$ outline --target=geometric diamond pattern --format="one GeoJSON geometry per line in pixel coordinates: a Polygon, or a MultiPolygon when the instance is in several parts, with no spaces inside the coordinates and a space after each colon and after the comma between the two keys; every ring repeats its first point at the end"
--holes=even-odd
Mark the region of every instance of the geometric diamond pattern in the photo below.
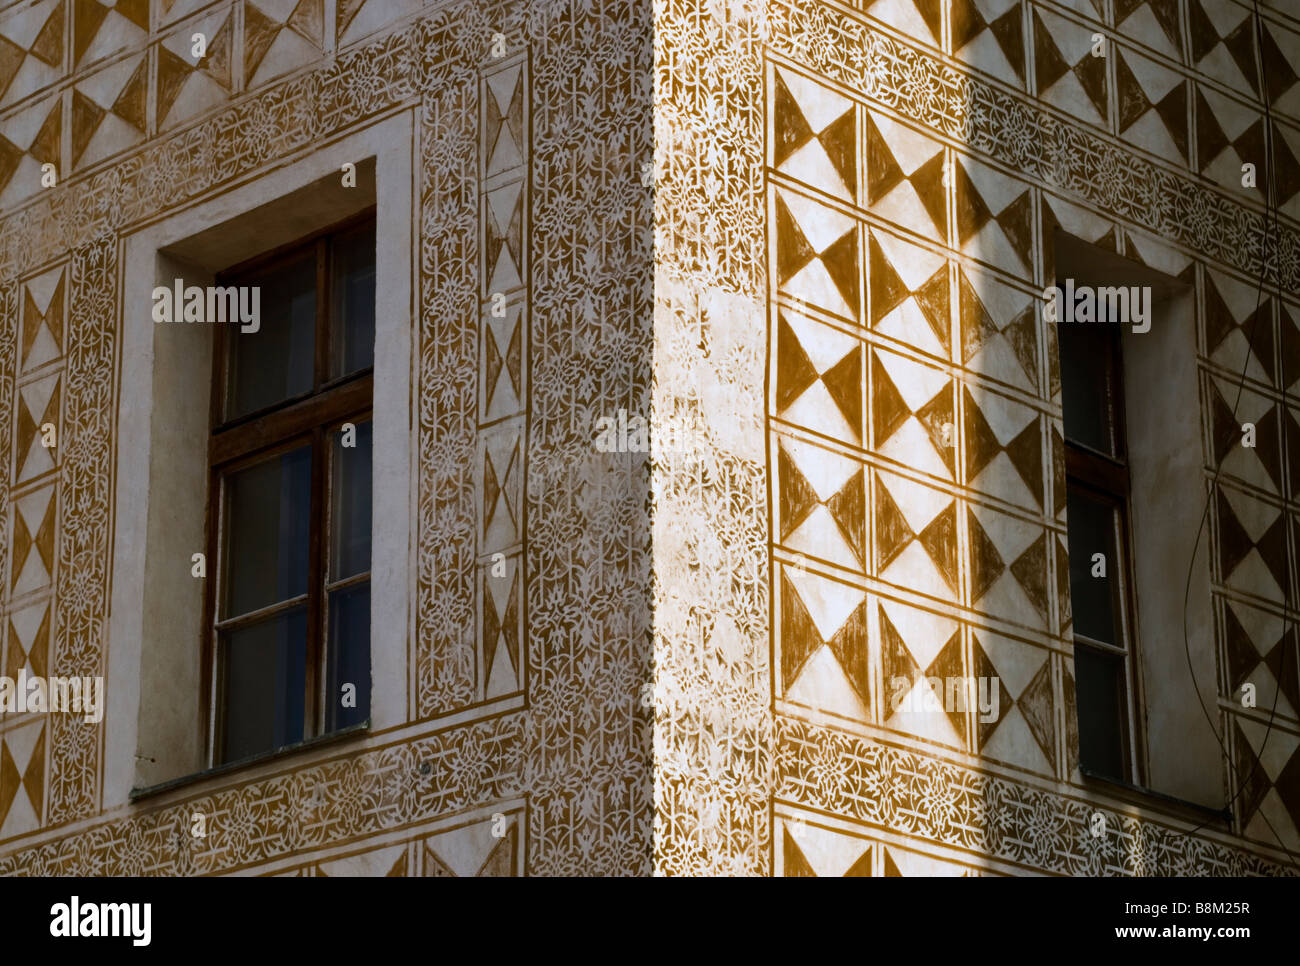
{"type": "Polygon", "coordinates": [[[1181,19],[1179,0],[1115,0],[1115,22],[1123,37],[1138,41],[1177,61],[1182,61],[1181,19]]]}
{"type": "Polygon", "coordinates": [[[797,552],[816,557],[860,573],[865,572],[866,536],[866,498],[865,471],[857,461],[794,439],[779,437],[776,471],[778,526],[781,544],[797,552]]]}
{"type": "Polygon", "coordinates": [[[100,0],[77,0],[72,5],[73,64],[79,67],[111,55],[125,48],[138,46],[149,34],[149,0],[118,0],[114,3],[100,0]]]}
{"type": "Polygon", "coordinates": [[[484,658],[483,678],[486,683],[486,697],[491,698],[519,690],[519,665],[521,630],[521,594],[519,576],[519,557],[512,557],[503,562],[507,572],[505,578],[493,576],[491,564],[482,571],[483,626],[481,636],[484,658]]]}
{"type": "Polygon", "coordinates": [[[1284,599],[1284,589],[1290,594],[1290,571],[1288,557],[1287,517],[1277,508],[1226,486],[1220,486],[1215,500],[1220,579],[1227,585],[1239,591],[1279,602],[1284,599]]]}
{"type": "Polygon", "coordinates": [[[246,86],[252,87],[318,58],[324,46],[324,0],[258,0],[244,4],[244,73],[246,86]]]}
{"type": "MultiPolygon", "coordinates": [[[[772,71],[771,169],[845,205],[819,205],[783,184],[772,200],[773,284],[787,297],[772,319],[771,407],[800,438],[772,437],[774,531],[782,545],[860,574],[869,563],[901,591],[968,603],[1004,617],[1017,593],[1040,612],[1051,589],[1032,586],[1050,552],[1065,575],[1063,545],[1026,520],[1043,502],[1042,416],[1020,398],[983,388],[993,378],[1005,392],[1040,393],[1038,340],[1033,298],[968,265],[974,258],[1026,278],[1033,272],[1033,189],[950,148],[787,67],[772,71]],[[1005,515],[952,498],[951,486],[970,484],[1023,512],[1005,515]],[[865,446],[899,473],[866,468],[838,445],[865,446]],[[845,215],[848,205],[865,206],[889,228],[845,215]],[[847,330],[865,318],[872,326],[857,342],[847,330]],[[946,491],[917,483],[918,473],[940,478],[946,491]],[[959,244],[963,258],[948,259],[940,246],[959,244]],[[949,361],[966,367],[955,389],[949,361]],[[828,326],[814,308],[845,321],[828,326]]],[[[1209,0],[1067,0],[1076,13],[1092,7],[1155,57],[1112,46],[1105,60],[1083,50],[1074,21],[1009,0],[950,1],[888,0],[862,0],[869,17],[951,50],[953,58],[1020,88],[1024,82],[1077,117],[1088,104],[1103,124],[1113,78],[1118,136],[1168,160],[1193,157],[1210,178],[1262,153],[1262,120],[1224,121],[1223,95],[1211,85],[1192,93],[1164,58],[1179,62],[1185,27],[1191,60],[1235,91],[1263,84],[1275,100],[1297,95],[1295,45],[1272,15],[1262,25],[1264,71],[1255,78],[1254,18],[1242,5],[1209,0]],[[1028,68],[1025,40],[1035,43],[1034,71],[1028,68]]],[[[256,87],[324,47],[323,17],[334,8],[339,37],[357,37],[381,20],[381,4],[358,0],[247,0],[213,30],[189,24],[147,57],[116,55],[150,26],[146,0],[41,0],[0,11],[0,106],[59,82],[63,68],[105,62],[26,118],[7,114],[0,135],[0,190],[45,157],[82,168],[112,157],[159,123],[174,126],[206,110],[206,84],[256,87]],[[206,30],[210,51],[203,65],[186,65],[191,29],[206,30]]],[[[781,689],[786,698],[861,718],[872,704],[866,655],[888,637],[896,665],[998,678],[1000,711],[992,722],[940,716],[966,747],[1015,767],[1050,771],[1057,741],[1049,659],[1040,649],[954,620],[932,648],[892,601],[871,612],[865,590],[836,579],[784,566],[773,605],[782,619],[781,689]]],[[[21,297],[11,471],[25,486],[9,516],[10,586],[25,594],[50,582],[57,499],[52,487],[31,490],[31,482],[56,469],[57,450],[44,451],[33,428],[62,418],[65,311],[62,270],[46,293],[21,297]]],[[[490,81],[488,143],[482,153],[486,263],[479,272],[489,293],[522,290],[527,280],[527,185],[501,183],[527,163],[519,70],[490,81]]],[[[1212,453],[1230,477],[1279,493],[1290,416],[1263,394],[1249,389],[1234,415],[1227,384],[1216,376],[1204,380],[1212,453]],[[1249,452],[1230,441],[1233,420],[1257,423],[1259,444],[1249,452]]],[[[1254,493],[1230,489],[1215,500],[1216,562],[1233,587],[1257,595],[1290,583],[1286,519],[1254,509],[1254,493]]],[[[1226,367],[1250,351],[1251,375],[1271,385],[1283,359],[1295,383],[1300,377],[1300,339],[1273,334],[1277,301],[1266,299],[1248,347],[1251,313],[1206,271],[1202,322],[1210,358],[1226,367]]],[[[480,422],[501,425],[527,408],[528,315],[522,298],[508,302],[504,319],[482,312],[480,422]]],[[[1258,683],[1261,707],[1271,687],[1295,710],[1294,642],[1234,600],[1225,604],[1226,681],[1258,683]]],[[[522,671],[523,561],[512,555],[506,578],[481,577],[482,678],[488,696],[509,693],[522,671]]],[[[526,421],[486,437],[480,453],[485,495],[481,549],[521,541],[526,421]]],[[[790,874],[916,874],[927,857],[855,840],[846,869],[830,873],[814,839],[841,834],[818,828],[797,839],[785,825],[779,846],[790,874]]],[[[0,746],[0,836],[22,829],[22,809],[41,815],[45,734],[0,746]]],[[[392,861],[463,876],[521,864],[518,825],[507,839],[462,846],[442,832],[392,861]]],[[[1233,750],[1261,760],[1246,819],[1272,808],[1295,828],[1296,756],[1279,757],[1240,724],[1233,750]]],[[[3,667],[37,669],[48,661],[51,608],[40,601],[5,616],[3,667]]],[[[1274,165],[1285,199],[1300,179],[1292,130],[1278,123],[1274,165]]],[[[168,24],[206,5],[162,0],[153,10],[168,24]]],[[[1065,203],[1043,198],[1044,226],[1065,203]]]]}
{"type": "Polygon", "coordinates": [[[820,826],[801,821],[794,823],[787,819],[782,822],[782,877],[872,877],[873,848],[870,843],[858,837],[835,832],[820,826]]]}
{"type": "Polygon", "coordinates": [[[1021,5],[1019,0],[953,0],[951,8],[952,46],[955,57],[1020,89],[1024,88],[1026,59],[1021,5]]]}
{"type": "Polygon", "coordinates": [[[1280,493],[1283,489],[1279,425],[1281,407],[1265,396],[1243,388],[1238,399],[1237,387],[1224,378],[1215,376],[1208,379],[1208,399],[1211,422],[1215,466],[1221,466],[1221,475],[1246,482],[1275,493],[1280,493]],[[1244,445],[1244,427],[1249,425],[1255,428],[1253,446],[1244,445]],[[1230,401],[1237,401],[1235,415],[1230,401]]]}
{"type": "MultiPolygon", "coordinates": [[[[506,58],[493,57],[481,72],[478,85],[479,265],[479,378],[478,426],[483,468],[482,536],[477,549],[480,575],[476,590],[481,648],[474,683],[479,697],[486,701],[521,691],[525,658],[525,591],[527,584],[522,553],[526,447],[529,421],[528,361],[531,352],[528,277],[528,220],[530,216],[530,89],[526,58],[518,53],[506,58]]],[[[359,4],[338,10],[340,28],[356,14],[359,4]]],[[[491,862],[499,865],[508,853],[497,850],[491,862]]],[[[365,30],[368,13],[353,24],[365,30]]],[[[456,874],[475,874],[471,868],[456,874]]]]}
{"type": "Polygon", "coordinates": [[[872,17],[890,25],[894,29],[937,45],[941,38],[941,5],[931,0],[866,0],[861,5],[872,17]]]}
{"type": "Polygon", "coordinates": [[[16,395],[16,424],[14,440],[14,480],[20,482],[39,476],[53,469],[56,464],[57,446],[45,446],[41,427],[51,423],[56,429],[56,445],[61,408],[61,373],[57,372],[20,386],[16,395]]]}
{"type": "Polygon", "coordinates": [[[956,600],[958,590],[957,531],[957,503],[946,494],[891,474],[879,472],[875,476],[874,531],[876,573],[881,579],[939,599],[956,600]]]}
{"type": "Polygon", "coordinates": [[[1040,420],[1037,411],[987,390],[962,386],[965,452],[965,482],[1019,506],[1043,506],[1044,472],[1040,420]]]}
{"type": "Polygon", "coordinates": [[[1300,117],[1300,33],[1293,27],[1289,28],[1263,18],[1262,62],[1264,82],[1273,112],[1293,118],[1300,117]]]}
{"type": "MultiPolygon", "coordinates": [[[[1273,327],[1273,299],[1266,293],[1258,293],[1256,288],[1213,270],[1203,272],[1202,310],[1204,321],[1207,353],[1212,360],[1238,374],[1245,368],[1247,376],[1268,384],[1276,384],[1273,327]],[[1246,354],[1249,345],[1249,360],[1246,354]]],[[[1287,371],[1300,373],[1300,368],[1287,371]]],[[[1227,399],[1235,399],[1235,391],[1227,399]]]]}
{"type": "MultiPolygon", "coordinates": [[[[522,857],[519,838],[523,813],[516,808],[479,818],[430,834],[426,832],[402,842],[374,847],[340,857],[313,861],[271,875],[303,877],[486,877],[522,875],[522,857]]],[[[315,810],[310,799],[306,804],[309,815],[315,810]]]]}
{"type": "Polygon", "coordinates": [[[1036,396],[1039,391],[1038,334],[1034,298],[998,281],[991,275],[972,273],[963,266],[958,268],[958,311],[961,347],[961,365],[987,379],[997,379],[1036,396]]]}
{"type": "Polygon", "coordinates": [[[1274,385],[1283,388],[1288,394],[1296,394],[1300,389],[1300,307],[1288,302],[1283,302],[1279,307],[1280,337],[1279,370],[1274,385]]]}
{"type": "Polygon", "coordinates": [[[1255,706],[1257,710],[1293,719],[1300,713],[1300,655],[1297,651],[1296,630],[1278,615],[1234,601],[1227,601],[1224,606],[1224,637],[1229,700],[1240,704],[1243,686],[1250,683],[1255,689],[1255,706]]]}
{"type": "MultiPolygon", "coordinates": [[[[6,106],[28,97],[33,92],[55,81],[61,76],[64,63],[64,32],[67,9],[67,0],[39,0],[35,4],[10,9],[0,17],[0,106],[6,106]]],[[[7,180],[0,164],[0,189],[7,180]]]]}
{"type": "Polygon", "coordinates": [[[353,42],[422,7],[422,0],[336,0],[336,36],[340,45],[353,42]]]}
{"type": "Polygon", "coordinates": [[[50,622],[50,601],[46,599],[30,606],[16,610],[7,617],[9,628],[6,652],[0,665],[5,676],[15,678],[19,669],[27,667],[29,676],[47,677],[49,654],[50,622]]]}
{"type": "Polygon", "coordinates": [[[782,695],[788,700],[809,705],[853,719],[867,720],[870,702],[866,592],[800,568],[782,566],[780,581],[780,655],[782,695]]]}
{"type": "Polygon", "coordinates": [[[951,356],[951,318],[947,261],[943,256],[874,228],[869,234],[870,324],[875,332],[901,341],[919,350],[946,360],[951,356]]]}
{"type": "Polygon", "coordinates": [[[1064,110],[1073,117],[1086,123],[1105,126],[1108,116],[1106,72],[1109,57],[1092,56],[1092,28],[1066,19],[1036,6],[1032,14],[1037,94],[1043,99],[1064,110]]]}
{"type": "Polygon", "coordinates": [[[864,119],[867,146],[866,167],[868,207],[872,213],[936,242],[947,242],[947,195],[944,176],[946,152],[942,144],[876,111],[868,111],[864,119]]]}
{"type": "Polygon", "coordinates": [[[774,131],[772,163],[777,170],[813,187],[850,202],[855,201],[857,189],[857,138],[856,115],[852,101],[791,71],[776,67],[774,74],[774,131]]]}
{"type": "Polygon", "coordinates": [[[927,366],[901,355],[874,348],[871,352],[872,422],[872,448],[883,456],[947,480],[955,478],[956,429],[954,383],[948,372],[927,366]]]}
{"type": "Polygon", "coordinates": [[[499,838],[493,837],[492,830],[497,821],[491,820],[430,836],[424,842],[423,863],[425,877],[511,877],[519,875],[518,819],[507,814],[504,834],[499,838]]]}
{"type": "Polygon", "coordinates": [[[72,164],[79,167],[94,163],[142,141],[148,125],[147,112],[148,88],[148,58],[142,55],[134,60],[128,59],[105,69],[78,83],[72,94],[72,164]]]}
{"type": "MultiPolygon", "coordinates": [[[[1264,199],[1270,175],[1265,134],[1266,119],[1261,112],[1245,107],[1201,83],[1197,88],[1196,101],[1198,161],[1203,174],[1233,190],[1250,192],[1260,200],[1264,199]],[[1254,188],[1243,187],[1241,166],[1246,161],[1255,165],[1256,184],[1254,188]]],[[[1272,142],[1273,178],[1279,204],[1285,213],[1295,217],[1296,209],[1291,203],[1300,191],[1300,133],[1274,120],[1269,125],[1272,142]]]]}
{"type": "Polygon", "coordinates": [[[979,754],[1048,775],[1054,774],[1055,744],[1055,710],[1051,679],[1051,663],[1045,650],[982,631],[973,636],[972,647],[976,677],[997,680],[998,686],[997,717],[984,722],[985,713],[978,714],[977,733],[979,754]]]}
{"type": "Polygon", "coordinates": [[[1120,134],[1127,140],[1165,160],[1185,163],[1188,157],[1188,81],[1185,76],[1139,54],[1116,47],[1114,51],[1120,134]]]}
{"type": "Polygon", "coordinates": [[[971,877],[979,874],[973,869],[929,855],[892,846],[882,846],[884,877],[922,877],[927,878],[950,877],[971,877]]]}
{"type": "Polygon", "coordinates": [[[896,603],[882,601],[878,609],[879,635],[884,686],[887,700],[884,711],[886,727],[951,746],[965,748],[967,744],[967,713],[958,706],[955,693],[950,702],[945,702],[946,685],[942,683],[936,688],[927,678],[938,677],[943,682],[965,678],[959,624],[950,619],[896,603]]]}
{"type": "Polygon", "coordinates": [[[157,48],[156,90],[157,122],[159,127],[170,126],[227,100],[232,89],[233,13],[214,12],[166,37],[157,48]],[[192,38],[193,33],[202,33],[206,39],[205,55],[196,63],[192,53],[192,38]]]}
{"type": "Polygon", "coordinates": [[[523,70],[521,62],[491,73],[485,80],[488,94],[483,100],[483,141],[484,177],[492,177],[522,166],[526,146],[527,126],[527,109],[523,70]]]}
{"type": "Polygon", "coordinates": [[[1032,194],[1027,185],[971,158],[962,157],[955,161],[956,228],[958,243],[964,253],[1023,277],[1032,265],[1032,194]]]}
{"type": "Polygon", "coordinates": [[[484,278],[486,295],[509,293],[523,285],[522,266],[522,247],[524,236],[523,181],[514,181],[489,193],[484,208],[484,223],[485,265],[492,269],[484,278]]]}
{"type": "Polygon", "coordinates": [[[838,316],[857,321],[860,317],[861,263],[858,224],[846,215],[783,188],[777,188],[774,193],[776,244],[776,281],[781,291],[798,302],[804,302],[838,316]]]}
{"type": "Polygon", "coordinates": [[[1043,529],[1006,513],[973,505],[968,512],[970,595],[972,605],[987,613],[1006,619],[1029,621],[1036,615],[1035,627],[1046,628],[1049,610],[1049,593],[1047,585],[1047,541],[1043,529]]]}
{"type": "Polygon", "coordinates": [[[21,339],[19,350],[19,375],[46,364],[63,353],[65,306],[65,268],[58,267],[24,283],[22,296],[21,339]]]}
{"type": "Polygon", "coordinates": [[[482,553],[503,550],[516,544],[521,537],[520,525],[522,520],[522,454],[519,423],[512,420],[481,435],[483,478],[483,532],[482,553]]]}
{"type": "Polygon", "coordinates": [[[863,349],[859,339],[782,307],[777,314],[775,414],[800,425],[813,427],[847,443],[861,445],[863,441],[862,418],[864,383],[863,349]]]}
{"type": "Polygon", "coordinates": [[[53,164],[57,172],[62,172],[62,140],[63,98],[54,96],[23,109],[0,122],[0,202],[6,205],[15,203],[39,190],[44,164],[53,164]]]}
{"type": "Polygon", "coordinates": [[[1249,7],[1206,0],[1187,0],[1192,65],[1196,70],[1221,82],[1234,91],[1250,92],[1258,98],[1259,92],[1256,64],[1255,19],[1249,7]]]}
{"type": "Polygon", "coordinates": [[[33,831],[41,825],[43,816],[45,769],[46,721],[39,719],[7,730],[0,737],[0,840],[33,831]]]}
{"type": "Polygon", "coordinates": [[[13,504],[12,524],[10,592],[12,598],[44,588],[51,583],[55,554],[56,490],[55,486],[46,486],[21,496],[13,504]]]}
{"type": "Polygon", "coordinates": [[[1280,840],[1284,846],[1293,849],[1300,843],[1300,738],[1259,721],[1233,714],[1233,732],[1234,768],[1233,783],[1238,789],[1236,803],[1239,822],[1245,836],[1275,844],[1280,840]]]}
{"type": "Polygon", "coordinates": [[[495,317],[489,309],[482,328],[484,348],[482,390],[485,396],[481,417],[483,421],[491,421],[517,411],[522,407],[526,391],[524,385],[527,327],[523,320],[524,310],[522,302],[516,301],[505,306],[501,317],[495,317]]]}
{"type": "MultiPolygon", "coordinates": [[[[888,728],[1049,777],[1057,771],[1059,696],[1048,650],[920,605],[928,597],[944,608],[963,604],[1042,635],[1055,608],[1069,621],[1065,541],[1043,528],[1049,451],[1053,477],[1064,477],[1064,442],[1033,399],[1060,386],[1042,378],[1037,296],[1002,276],[1036,282],[1039,231],[1049,258],[1056,227],[1116,251],[1116,224],[1059,198],[1042,199],[1040,224],[1035,224],[1038,188],[939,141],[882,108],[854,101],[794,67],[768,64],[769,276],[773,285],[768,354],[772,536],[785,552],[773,571],[777,693],[783,705],[864,722],[878,712],[888,728]],[[977,708],[956,710],[928,679],[992,682],[999,702],[989,722],[977,708]],[[953,487],[974,487],[1018,512],[1002,512],[954,496],[953,487]],[[850,576],[864,572],[897,592],[869,593],[850,576]],[[873,677],[867,659],[881,662],[873,677]]],[[[1183,79],[1133,53],[1123,70],[1123,135],[1152,152],[1185,156],[1187,101],[1183,79]],[[1184,95],[1180,133],[1176,106],[1184,95]]],[[[1016,0],[957,0],[948,21],[955,57],[1022,87],[1026,66],[1023,8],[1016,0]]],[[[1092,63],[1090,34],[1077,30],[1038,60],[1036,79],[1059,104],[1081,97],[1098,125],[1108,118],[1107,61],[1092,63]],[[1049,77],[1052,55],[1068,49],[1067,77],[1049,77]]],[[[784,820],[777,863],[787,876],[838,875],[861,857],[863,869],[900,874],[898,861],[866,844],[826,846],[838,833],[784,820]]],[[[940,37],[942,6],[898,0],[865,3],[868,17],[940,37]]],[[[1115,15],[1159,30],[1170,10],[1140,1],[1120,3],[1115,15]]],[[[1162,269],[1179,257],[1151,245],[1162,269]]],[[[1062,479],[1052,493],[1064,510],[1062,479]]]]}

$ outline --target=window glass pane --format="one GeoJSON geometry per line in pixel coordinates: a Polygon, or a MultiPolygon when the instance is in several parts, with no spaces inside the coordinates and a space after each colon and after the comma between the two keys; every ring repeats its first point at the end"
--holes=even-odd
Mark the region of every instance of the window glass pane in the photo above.
{"type": "Polygon", "coordinates": [[[1116,550],[1117,507],[1100,496],[1095,498],[1071,486],[1068,491],[1068,540],[1071,598],[1074,632],[1101,642],[1122,646],[1124,642],[1119,622],[1118,589],[1121,576],[1116,550]],[[1100,569],[1092,557],[1099,553],[1104,555],[1104,576],[1094,576],[1100,569]]]}
{"type": "Polygon", "coordinates": [[[305,691],[306,607],[299,607],[248,627],[221,635],[225,659],[225,698],[223,738],[224,761],[232,761],[292,744],[303,739],[305,691]]]}
{"type": "Polygon", "coordinates": [[[333,378],[373,366],[374,351],[375,303],[375,231],[371,225],[366,229],[348,233],[334,240],[332,260],[332,297],[333,307],[330,373],[333,378]]]}
{"type": "Polygon", "coordinates": [[[1109,344],[1113,336],[1107,323],[1074,323],[1062,322],[1057,324],[1063,403],[1063,420],[1066,439],[1110,455],[1116,455],[1113,427],[1114,420],[1112,394],[1115,381],[1109,344]]]}
{"type": "Polygon", "coordinates": [[[316,257],[313,250],[269,271],[240,279],[240,286],[257,286],[260,291],[259,328],[254,332],[242,332],[239,326],[229,326],[227,398],[225,417],[231,419],[263,409],[312,390],[314,383],[314,355],[316,299],[316,257]]]}
{"type": "Polygon", "coordinates": [[[1124,658],[1076,643],[1074,650],[1076,691],[1079,725],[1080,764],[1091,772],[1119,780],[1127,780],[1128,771],[1125,763],[1126,707],[1127,684],[1124,658]]]}
{"type": "Polygon", "coordinates": [[[301,446],[229,475],[226,479],[228,519],[225,524],[226,547],[224,556],[225,608],[222,618],[235,617],[303,593],[307,590],[311,485],[311,446],[301,446]]]}
{"type": "Polygon", "coordinates": [[[370,583],[366,581],[331,593],[329,597],[329,626],[327,714],[327,731],[333,731],[363,722],[369,717],[370,679],[370,583]],[[355,685],[355,707],[345,707],[343,703],[343,687],[346,683],[355,685]]]}
{"type": "Polygon", "coordinates": [[[333,513],[331,522],[332,542],[330,580],[338,580],[369,571],[371,555],[372,439],[372,421],[353,423],[352,446],[345,445],[349,435],[339,429],[332,433],[333,459],[332,503],[333,513]]]}

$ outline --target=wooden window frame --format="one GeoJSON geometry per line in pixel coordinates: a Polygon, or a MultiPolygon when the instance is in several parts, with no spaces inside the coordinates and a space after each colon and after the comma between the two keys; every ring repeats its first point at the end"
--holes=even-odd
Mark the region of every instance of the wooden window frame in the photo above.
{"type": "MultiPolygon", "coordinates": [[[[1094,321],[1086,323],[1057,323],[1063,325],[1102,326],[1106,335],[1108,424],[1115,454],[1106,454],[1070,439],[1063,431],[1067,493],[1079,492],[1111,502],[1115,505],[1118,517],[1115,536],[1118,574],[1112,575],[1117,582],[1117,612],[1121,625],[1122,648],[1081,635],[1071,628],[1072,642],[1106,654],[1123,656],[1126,675],[1125,688],[1125,724],[1122,737],[1125,774],[1116,778],[1084,772],[1091,777],[1141,786],[1145,783],[1146,770],[1144,729],[1139,727],[1141,682],[1136,635],[1137,620],[1131,516],[1131,479],[1127,456],[1126,406],[1120,327],[1112,321],[1094,321]]],[[[1076,688],[1076,716],[1079,699],[1076,688]]]]}
{"type": "Polygon", "coordinates": [[[359,423],[373,418],[374,364],[340,377],[330,378],[331,337],[336,320],[331,286],[334,279],[329,257],[331,242],[375,222],[376,207],[372,206],[339,222],[221,271],[213,285],[238,285],[240,281],[290,262],[313,250],[316,257],[313,389],[251,413],[225,420],[230,342],[239,335],[224,328],[215,329],[209,423],[206,558],[211,569],[206,589],[201,647],[205,753],[209,768],[237,763],[226,757],[224,741],[227,680],[220,642],[221,634],[306,604],[307,612],[303,735],[299,742],[253,754],[253,761],[327,734],[326,697],[329,593],[370,579],[373,569],[336,581],[329,581],[329,538],[332,510],[332,433],[346,422],[359,423]],[[232,473],[306,444],[311,454],[307,593],[233,618],[219,619],[226,569],[223,535],[226,531],[228,503],[226,480],[232,473]]]}

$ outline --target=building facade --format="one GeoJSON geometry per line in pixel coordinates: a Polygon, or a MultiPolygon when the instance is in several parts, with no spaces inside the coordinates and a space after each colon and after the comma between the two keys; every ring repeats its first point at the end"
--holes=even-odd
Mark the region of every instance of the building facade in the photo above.
{"type": "Polygon", "coordinates": [[[1300,355],[1300,20],[1283,0],[779,0],[417,3],[412,0],[23,0],[0,7],[0,499],[0,678],[102,680],[102,715],[9,709],[0,714],[0,872],[7,874],[1287,875],[1300,848],[1300,730],[1295,618],[1300,355]],[[241,330],[183,302],[258,279],[265,317],[241,330]],[[1125,318],[1072,324],[1076,292],[1122,289],[1125,318]],[[364,564],[336,574],[349,512],[364,504],[364,564]],[[350,500],[349,426],[371,455],[360,504],[350,500]],[[271,495],[241,503],[246,470],[280,459],[271,495]],[[364,586],[364,615],[347,625],[344,595],[364,586]],[[351,675],[345,628],[369,650],[351,675]],[[281,621],[260,651],[239,635],[281,621]],[[309,266],[294,297],[286,263],[309,266]],[[364,358],[348,355],[360,316],[364,358]]]}

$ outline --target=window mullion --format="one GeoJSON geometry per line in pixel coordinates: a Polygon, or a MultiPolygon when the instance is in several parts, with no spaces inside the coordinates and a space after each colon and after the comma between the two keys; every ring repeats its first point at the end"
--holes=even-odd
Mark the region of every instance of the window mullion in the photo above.
{"type": "Polygon", "coordinates": [[[1067,476],[1076,480],[1093,489],[1104,492],[1118,499],[1126,498],[1129,488],[1129,467],[1114,460],[1067,442],[1065,451],[1067,476]]]}
{"type": "Polygon", "coordinates": [[[212,465],[225,466],[243,458],[269,450],[296,436],[308,434],[314,426],[342,420],[370,408],[373,395],[373,373],[366,373],[307,399],[294,402],[279,410],[242,425],[222,430],[211,435],[208,458],[212,465]]]}
{"type": "Polygon", "coordinates": [[[324,488],[328,455],[323,428],[318,426],[313,432],[312,443],[311,529],[309,543],[309,567],[306,668],[305,735],[314,736],[323,730],[321,693],[323,686],[323,636],[324,632],[323,605],[324,569],[325,561],[324,544],[328,522],[324,496],[324,488]]]}
{"type": "Polygon", "coordinates": [[[204,751],[209,766],[215,765],[224,756],[224,750],[220,748],[221,718],[225,704],[223,672],[220,651],[220,635],[215,625],[222,615],[220,597],[224,589],[224,582],[221,571],[223,556],[220,546],[220,536],[226,525],[224,480],[221,475],[210,468],[206,552],[206,564],[211,568],[208,572],[208,591],[205,595],[204,635],[201,647],[201,681],[203,700],[209,703],[203,718],[204,751]]]}

